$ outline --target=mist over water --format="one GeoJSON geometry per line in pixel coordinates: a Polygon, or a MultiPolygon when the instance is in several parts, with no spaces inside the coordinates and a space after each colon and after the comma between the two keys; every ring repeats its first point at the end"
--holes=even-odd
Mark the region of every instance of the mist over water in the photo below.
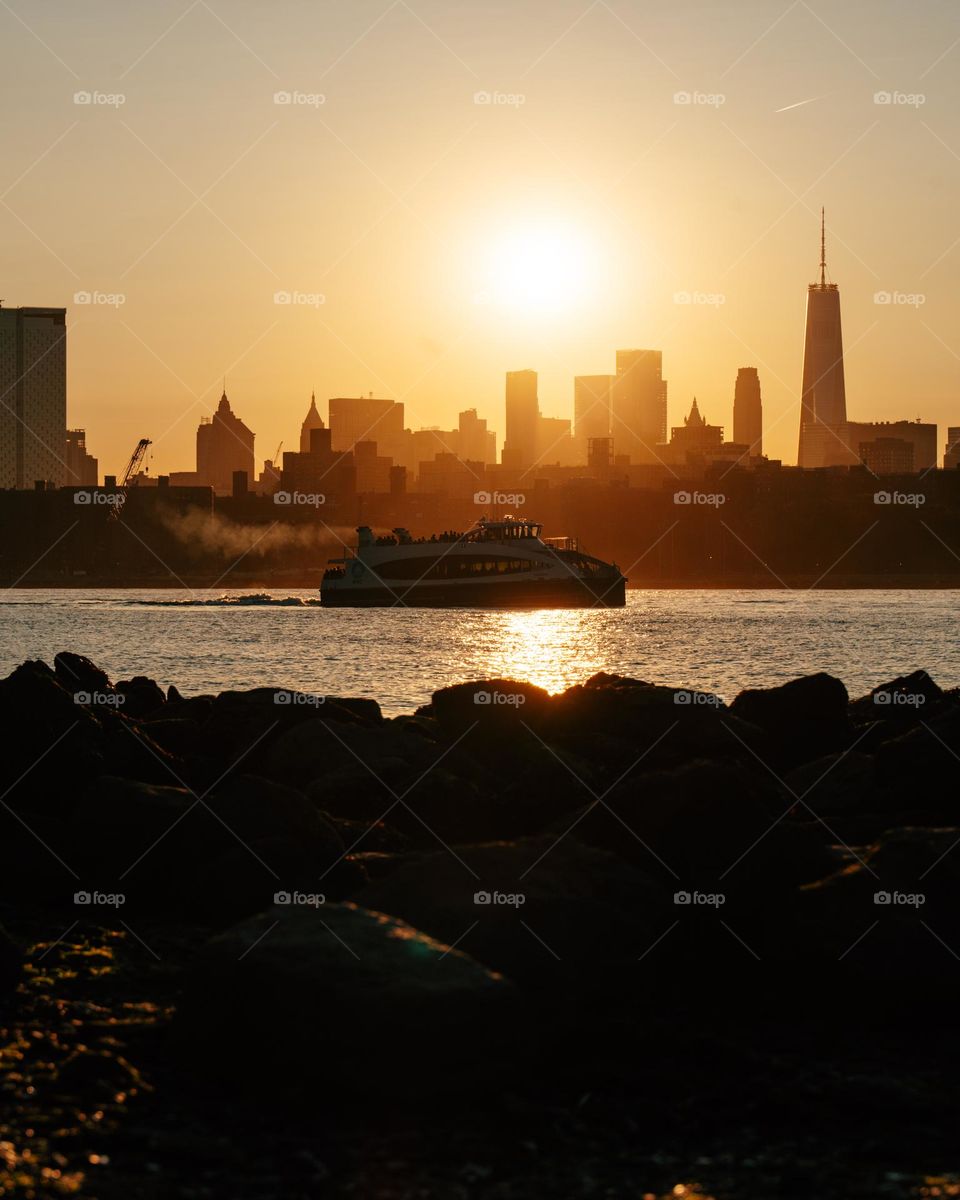
{"type": "Polygon", "coordinates": [[[544,610],[529,612],[323,609],[314,590],[192,592],[170,590],[6,591],[0,599],[0,667],[5,673],[27,657],[51,660],[63,648],[86,654],[117,679],[143,673],[189,694],[268,685],[322,694],[365,695],[378,699],[387,714],[413,711],[437,688],[462,680],[513,676],[557,692],[600,671],[620,672],[657,683],[710,690],[730,701],[742,687],[774,685],[820,669],[841,677],[854,697],[904,672],[923,667],[944,687],[960,685],[960,639],[955,620],[955,591],[633,591],[623,610],[544,610]]]}

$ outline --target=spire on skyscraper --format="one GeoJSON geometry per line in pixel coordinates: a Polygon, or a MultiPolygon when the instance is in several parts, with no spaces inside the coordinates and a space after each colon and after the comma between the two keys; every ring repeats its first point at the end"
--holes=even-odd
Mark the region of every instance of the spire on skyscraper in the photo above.
{"type": "Polygon", "coordinates": [[[825,208],[821,206],[821,244],[820,267],[820,288],[826,288],[826,265],[825,242],[825,208]]]}

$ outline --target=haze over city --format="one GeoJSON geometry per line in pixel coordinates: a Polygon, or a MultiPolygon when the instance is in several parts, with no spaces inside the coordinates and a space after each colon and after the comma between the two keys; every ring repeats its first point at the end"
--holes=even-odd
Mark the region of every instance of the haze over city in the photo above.
{"type": "Polygon", "coordinates": [[[830,277],[842,290],[847,414],[851,420],[923,419],[941,428],[960,422],[958,345],[960,260],[954,200],[960,175],[959,14],[947,4],[925,3],[908,24],[903,3],[716,7],[686,2],[646,13],[616,4],[357,4],[321,10],[303,4],[218,6],[200,1],[134,11],[113,3],[1,12],[3,77],[19,111],[4,130],[4,304],[68,308],[68,415],[105,471],[120,472],[138,438],[150,436],[152,473],[191,469],[197,422],[214,411],[225,379],[233,408],[256,433],[257,468],[281,440],[292,445],[310,397],[374,394],[404,401],[407,426],[455,426],[457,413],[474,407],[503,442],[503,373],[534,368],[545,415],[573,417],[573,376],[612,373],[616,348],[659,347],[669,385],[667,428],[683,423],[692,401],[731,437],[733,386],[740,366],[756,366],[763,386],[765,454],[796,462],[806,285],[817,278],[820,205],[827,206],[830,277]]]}

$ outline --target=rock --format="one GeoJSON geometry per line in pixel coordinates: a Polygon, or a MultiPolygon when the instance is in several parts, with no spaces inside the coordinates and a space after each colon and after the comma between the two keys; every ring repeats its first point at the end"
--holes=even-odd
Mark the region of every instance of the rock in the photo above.
{"type": "Polygon", "coordinates": [[[84,656],[61,650],[54,658],[54,670],[57,679],[69,693],[107,693],[113,691],[113,686],[107,673],[84,656]]]}
{"type": "Polygon", "coordinates": [[[166,699],[168,703],[174,703],[181,702],[184,698],[175,685],[171,684],[167,687],[166,699]]]}
{"type": "Polygon", "coordinates": [[[71,808],[77,788],[102,770],[103,754],[101,727],[97,718],[65,688],[48,666],[40,661],[29,661],[16,668],[0,685],[0,723],[4,736],[4,753],[0,762],[0,794],[29,822],[31,813],[44,812],[60,816],[71,808]]]}
{"type": "Polygon", "coordinates": [[[801,889],[798,912],[801,941],[788,949],[800,962],[801,969],[843,976],[849,986],[883,983],[883,993],[874,993],[874,1004],[915,995],[918,988],[924,989],[926,1003],[949,996],[953,1005],[960,990],[960,918],[955,901],[960,883],[960,828],[936,829],[901,828],[888,831],[872,845],[856,852],[847,868],[801,889]]]}
{"type": "Polygon", "coordinates": [[[738,695],[730,707],[733,714],[764,730],[769,735],[774,767],[789,767],[847,747],[852,739],[847,707],[848,699],[846,688],[840,680],[823,672],[795,679],[779,687],[764,689],[747,689],[738,695]]]}
{"type": "Polygon", "coordinates": [[[277,906],[235,926],[211,940],[196,956],[176,1024],[188,1065],[263,1095],[263,1089],[277,1088],[332,1102],[347,1092],[363,1095],[471,1092],[502,1072],[516,1041],[516,999],[511,984],[461,953],[390,917],[348,904],[313,907],[277,906]]]}
{"type": "Polygon", "coordinates": [[[124,894],[126,905],[153,911],[177,912],[200,920],[234,918],[268,905],[277,891],[299,889],[328,892],[339,897],[364,882],[362,869],[344,864],[345,848],[339,834],[302,793],[267,780],[239,774],[223,782],[211,795],[199,797],[187,789],[152,785],[110,777],[101,777],[83,798],[75,817],[75,839],[84,890],[124,894]]]}
{"type": "Polygon", "coordinates": [[[0,1003],[6,1001],[16,989],[22,973],[22,956],[20,950],[9,936],[4,928],[0,925],[0,1003]]]}
{"type": "Polygon", "coordinates": [[[118,695],[123,697],[123,713],[132,718],[138,718],[154,712],[166,703],[166,697],[163,691],[155,681],[144,676],[136,676],[129,680],[122,680],[117,683],[115,689],[118,695]]]}
{"type": "Polygon", "coordinates": [[[674,915],[671,896],[642,872],[612,854],[583,845],[570,836],[559,841],[553,837],[468,846],[413,856],[354,896],[358,904],[399,917],[444,942],[453,943],[484,964],[520,982],[543,984],[561,979],[579,989],[614,988],[612,974],[630,968],[668,926],[674,915]]]}
{"type": "Polygon", "coordinates": [[[430,705],[417,711],[419,715],[433,717],[447,736],[457,736],[478,725],[484,730],[509,735],[509,731],[520,726],[520,722],[535,722],[549,707],[551,697],[545,690],[529,683],[509,679],[497,678],[448,686],[433,693],[430,705]]]}
{"type": "Polygon", "coordinates": [[[120,1096],[132,1096],[145,1089],[152,1090],[143,1080],[138,1070],[124,1057],[105,1051],[96,1051],[80,1046],[68,1056],[59,1068],[56,1076],[55,1089],[59,1094],[84,1101],[97,1100],[113,1100],[120,1096]]]}
{"type": "MultiPolygon", "coordinates": [[[[312,719],[300,722],[277,734],[263,758],[264,767],[273,776],[303,785],[337,771],[360,767],[375,779],[395,779],[402,786],[404,779],[412,782],[438,759],[440,752],[415,732],[386,723],[368,724],[331,720],[327,712],[312,719]]],[[[352,816],[358,813],[345,811],[339,815],[352,816]]]]}

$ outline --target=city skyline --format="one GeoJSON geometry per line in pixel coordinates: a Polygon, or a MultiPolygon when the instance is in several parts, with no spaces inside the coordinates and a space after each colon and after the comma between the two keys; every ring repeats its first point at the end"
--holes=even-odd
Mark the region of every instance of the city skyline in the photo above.
{"type": "Polygon", "coordinates": [[[572,417],[574,376],[608,373],[608,346],[657,346],[669,365],[671,426],[693,398],[727,422],[730,382],[744,363],[756,365],[764,382],[765,448],[772,457],[795,461],[804,287],[815,267],[815,225],[822,202],[829,215],[832,275],[843,283],[850,418],[956,421],[959,253],[951,197],[958,178],[957,81],[951,68],[960,21],[937,4],[921,5],[926,19],[904,22],[902,3],[820,11],[802,2],[773,14],[762,3],[740,5],[720,22],[690,3],[643,17],[606,4],[494,8],[357,4],[320,22],[294,6],[266,25],[249,4],[220,15],[205,5],[135,15],[103,2],[86,19],[58,2],[39,15],[2,15],[6,74],[25,111],[8,138],[2,214],[9,251],[0,292],[8,305],[68,305],[70,425],[84,428],[104,470],[119,470],[139,437],[150,433],[156,471],[188,464],[193,427],[216,408],[223,373],[267,454],[301,417],[302,396],[376,393],[404,400],[413,427],[450,424],[458,410],[474,407],[499,432],[503,371],[537,366],[543,411],[572,417]]]}

